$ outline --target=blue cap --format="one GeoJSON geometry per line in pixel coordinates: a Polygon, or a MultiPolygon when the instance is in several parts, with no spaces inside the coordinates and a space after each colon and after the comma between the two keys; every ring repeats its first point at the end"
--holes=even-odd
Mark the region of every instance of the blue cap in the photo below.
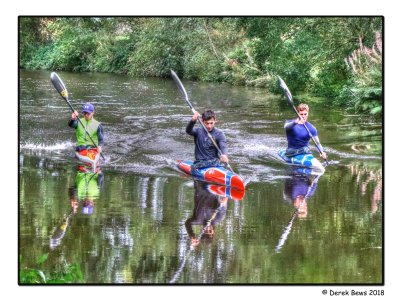
{"type": "Polygon", "coordinates": [[[82,108],[82,112],[84,112],[93,113],[94,111],[94,107],[91,103],[87,103],[83,105],[82,108]]]}

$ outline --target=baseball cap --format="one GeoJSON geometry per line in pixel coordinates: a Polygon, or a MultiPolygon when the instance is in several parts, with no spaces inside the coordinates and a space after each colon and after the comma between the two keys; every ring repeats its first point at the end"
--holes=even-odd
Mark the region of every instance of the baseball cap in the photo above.
{"type": "Polygon", "coordinates": [[[94,111],[94,107],[91,103],[87,103],[83,105],[82,108],[82,112],[84,112],[93,113],[94,111]]]}

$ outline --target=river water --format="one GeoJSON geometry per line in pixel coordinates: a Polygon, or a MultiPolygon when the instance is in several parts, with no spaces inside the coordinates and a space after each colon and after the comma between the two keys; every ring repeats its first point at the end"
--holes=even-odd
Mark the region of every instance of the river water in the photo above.
{"type": "Polygon", "coordinates": [[[68,90],[71,103],[78,111],[84,102],[91,101],[96,107],[95,117],[103,124],[106,136],[103,152],[106,159],[99,174],[94,176],[78,172],[74,158],[75,133],[67,124],[70,114],[69,108],[51,84],[49,71],[20,71],[19,89],[19,256],[20,282],[106,284],[377,284],[383,283],[382,122],[367,116],[351,115],[325,107],[311,104],[310,122],[316,125],[320,139],[332,163],[322,176],[311,176],[295,172],[277,159],[277,151],[286,144],[283,126],[284,119],[294,118],[293,112],[282,97],[268,94],[262,89],[182,81],[194,106],[200,112],[208,108],[214,109],[218,118],[217,127],[223,130],[228,140],[231,167],[247,181],[246,192],[242,200],[229,198],[223,203],[223,197],[211,193],[212,187],[197,183],[176,170],[176,160],[194,158],[193,139],[184,132],[192,113],[171,79],[135,79],[123,75],[90,73],[83,74],[59,72],[68,90]],[[214,235],[211,239],[202,231],[203,225],[194,221],[213,213],[214,235]],[[302,214],[295,213],[295,196],[301,190],[307,195],[302,214]],[[201,238],[199,245],[192,245],[190,236],[201,238]]]}

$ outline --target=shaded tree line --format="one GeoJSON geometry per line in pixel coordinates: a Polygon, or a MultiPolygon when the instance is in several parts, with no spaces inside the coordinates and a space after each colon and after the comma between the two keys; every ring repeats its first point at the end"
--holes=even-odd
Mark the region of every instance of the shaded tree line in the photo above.
{"type": "Polygon", "coordinates": [[[294,94],[301,100],[302,95],[315,96],[316,101],[325,101],[355,111],[381,115],[382,111],[382,39],[383,17],[365,17],[19,17],[19,63],[21,68],[30,69],[61,70],[79,72],[108,72],[148,77],[169,77],[169,69],[174,69],[182,77],[187,79],[214,82],[226,82],[231,84],[264,87],[275,93],[280,93],[276,80],[276,74],[285,79],[294,94]]]}

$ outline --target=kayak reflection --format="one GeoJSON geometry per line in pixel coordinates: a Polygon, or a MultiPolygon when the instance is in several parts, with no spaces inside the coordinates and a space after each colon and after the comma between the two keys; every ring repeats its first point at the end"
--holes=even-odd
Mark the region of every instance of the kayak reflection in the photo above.
{"type": "Polygon", "coordinates": [[[283,199],[288,202],[289,202],[294,206],[295,210],[292,215],[280,238],[276,247],[275,246],[275,250],[278,254],[283,246],[291,230],[294,221],[297,215],[301,219],[307,218],[308,212],[308,201],[314,194],[316,190],[318,181],[320,177],[323,173],[316,175],[309,174],[297,168],[298,169],[290,169],[289,173],[289,177],[285,180],[285,184],[283,194],[283,199]]]}
{"type": "Polygon", "coordinates": [[[82,215],[92,215],[94,211],[94,207],[95,201],[99,198],[101,189],[104,183],[104,175],[100,169],[95,173],[87,172],[83,172],[78,168],[75,181],[74,186],[69,189],[69,196],[70,212],[64,216],[62,222],[56,229],[50,239],[50,248],[54,249],[59,246],[73,217],[79,212],[79,207],[82,215]]]}
{"type": "Polygon", "coordinates": [[[210,184],[206,184],[206,188],[210,193],[218,196],[225,197],[235,200],[242,200],[245,194],[245,190],[241,190],[228,186],[214,185],[210,184]]]}

